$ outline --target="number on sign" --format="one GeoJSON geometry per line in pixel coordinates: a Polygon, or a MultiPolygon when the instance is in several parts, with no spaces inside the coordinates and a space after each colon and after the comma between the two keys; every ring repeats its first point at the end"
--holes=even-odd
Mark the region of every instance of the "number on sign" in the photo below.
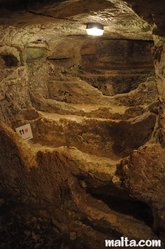
{"type": "Polygon", "coordinates": [[[19,132],[22,136],[24,134],[24,130],[22,129],[23,130],[19,130],[19,132]]]}

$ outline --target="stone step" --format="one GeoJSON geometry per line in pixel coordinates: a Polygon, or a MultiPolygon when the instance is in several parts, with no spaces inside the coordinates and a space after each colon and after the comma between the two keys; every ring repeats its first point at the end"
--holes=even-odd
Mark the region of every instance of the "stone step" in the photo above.
{"type": "Polygon", "coordinates": [[[44,152],[42,153],[46,152],[51,151],[49,152],[56,151],[62,153],[64,153],[68,158],[72,158],[72,161],[76,162],[77,168],[72,167],[72,171],[73,171],[75,175],[80,173],[80,172],[85,175],[86,174],[90,174],[88,175],[93,176],[99,179],[98,175],[100,174],[100,176],[103,182],[104,175],[106,175],[106,179],[104,179],[104,180],[109,182],[115,174],[117,165],[120,163],[120,159],[118,160],[114,160],[110,158],[93,155],[83,152],[79,150],[75,147],[59,146],[61,147],[56,148],[49,146],[43,145],[39,143],[35,143],[34,144],[32,140],[29,140],[28,143],[35,153],[39,151],[44,152]]]}
{"type": "Polygon", "coordinates": [[[154,128],[156,118],[153,114],[149,113],[143,114],[142,118],[130,119],[129,121],[113,120],[102,118],[91,118],[74,115],[63,115],[50,113],[40,112],[40,118],[39,118],[31,123],[33,134],[34,135],[33,142],[36,143],[40,143],[41,145],[55,147],[65,146],[70,147],[75,147],[79,150],[86,153],[90,153],[93,155],[101,156],[111,158],[116,160],[129,155],[133,149],[137,149],[140,145],[141,146],[150,139],[151,132],[154,128]]]}

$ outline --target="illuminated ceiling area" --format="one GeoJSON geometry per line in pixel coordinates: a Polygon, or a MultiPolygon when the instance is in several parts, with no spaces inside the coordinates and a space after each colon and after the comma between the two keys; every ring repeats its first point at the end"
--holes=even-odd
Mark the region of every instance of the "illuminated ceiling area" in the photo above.
{"type": "Polygon", "coordinates": [[[165,3],[161,1],[154,3],[154,1],[149,1],[144,3],[131,0],[123,1],[119,0],[103,1],[44,1],[45,0],[39,1],[7,1],[3,0],[0,1],[1,11],[1,24],[13,26],[21,26],[25,29],[27,25],[38,26],[38,32],[35,34],[39,36],[39,30],[41,29],[51,37],[51,35],[55,37],[58,35],[85,35],[85,24],[88,22],[98,22],[105,26],[105,36],[111,38],[111,37],[120,38],[124,37],[127,38],[152,39],[152,33],[160,34],[164,32],[164,16],[162,11],[165,3]],[[145,8],[148,4],[149,8],[145,8]],[[50,30],[52,31],[50,35],[50,30]]]}
{"type": "Polygon", "coordinates": [[[34,249],[104,249],[106,239],[119,241],[121,237],[126,237],[130,240],[161,241],[161,249],[165,248],[165,122],[165,27],[165,0],[124,0],[78,0],[59,1],[53,0],[0,0],[0,193],[0,249],[19,249],[23,248],[34,249]],[[99,24],[101,36],[86,33],[99,24]]]}

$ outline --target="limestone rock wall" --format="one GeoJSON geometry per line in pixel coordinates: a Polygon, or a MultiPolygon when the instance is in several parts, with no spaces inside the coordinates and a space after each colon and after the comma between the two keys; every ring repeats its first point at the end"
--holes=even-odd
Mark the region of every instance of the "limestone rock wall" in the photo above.
{"type": "Polygon", "coordinates": [[[0,69],[1,73],[1,81],[0,86],[1,98],[0,103],[1,101],[1,120],[10,126],[15,122],[15,115],[16,115],[23,110],[26,109],[30,108],[32,106],[30,101],[28,89],[29,89],[28,82],[28,72],[27,67],[23,66],[19,67],[6,67],[2,69],[0,69]]]}
{"type": "Polygon", "coordinates": [[[159,122],[160,128],[160,140],[163,147],[164,147],[165,142],[165,138],[164,136],[165,132],[164,127],[164,105],[165,101],[164,96],[164,92],[165,74],[165,66],[164,68],[165,60],[165,47],[164,43],[161,42],[157,47],[155,53],[155,62],[156,80],[159,95],[160,107],[160,112],[159,110],[160,116],[159,122]]]}

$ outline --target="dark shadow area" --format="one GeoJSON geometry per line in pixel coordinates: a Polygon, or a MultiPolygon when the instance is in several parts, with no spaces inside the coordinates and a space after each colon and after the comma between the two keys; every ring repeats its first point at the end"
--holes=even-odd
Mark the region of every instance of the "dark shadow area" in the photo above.
{"type": "Polygon", "coordinates": [[[19,61],[18,60],[14,55],[10,54],[5,54],[7,55],[1,54],[3,55],[0,55],[4,61],[5,62],[5,66],[9,67],[16,66],[17,66],[19,61]]]}
{"type": "Polygon", "coordinates": [[[165,2],[164,0],[160,0],[154,1],[148,0],[144,2],[143,0],[136,1],[134,0],[126,0],[126,1],[137,14],[149,23],[153,25],[154,22],[156,24],[154,29],[153,32],[153,33],[161,36],[164,35],[165,29],[165,16],[163,11],[165,8],[165,2]],[[145,7],[148,6],[147,8],[145,7]]]}
{"type": "Polygon", "coordinates": [[[113,196],[107,196],[99,194],[92,193],[91,196],[99,200],[102,200],[110,209],[122,214],[131,216],[138,220],[143,221],[147,226],[152,227],[153,223],[153,217],[151,208],[146,204],[140,201],[132,199],[125,199],[113,196]]]}
{"type": "Polygon", "coordinates": [[[49,221],[43,218],[44,217],[39,218],[32,215],[27,205],[22,205],[18,204],[17,208],[14,202],[15,209],[12,208],[12,203],[10,203],[10,207],[4,207],[0,209],[2,219],[2,223],[3,227],[0,232],[0,248],[9,249],[13,248],[16,249],[32,249],[36,248],[41,249],[45,248],[50,249],[54,248],[59,249],[63,248],[62,246],[66,246],[65,248],[74,249],[78,249],[69,238],[69,235],[61,234],[55,231],[56,230],[49,221]],[[19,213],[23,210],[24,213],[22,214],[19,213]]]}

